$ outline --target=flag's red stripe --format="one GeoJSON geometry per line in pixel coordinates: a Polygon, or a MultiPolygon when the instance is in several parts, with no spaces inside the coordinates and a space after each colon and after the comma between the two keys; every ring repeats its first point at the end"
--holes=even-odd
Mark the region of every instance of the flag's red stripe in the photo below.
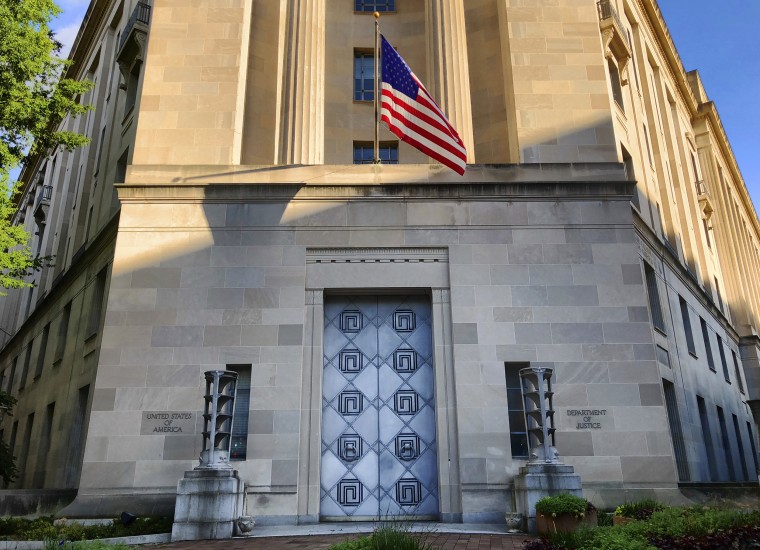
{"type": "Polygon", "coordinates": [[[403,141],[408,143],[422,152],[440,162],[456,172],[460,175],[463,175],[465,171],[464,161],[457,163],[449,156],[444,155],[437,151],[432,149],[412,136],[405,133],[403,129],[392,122],[387,115],[382,115],[381,120],[386,122],[391,132],[393,133],[403,141]]]}
{"type": "Polygon", "coordinates": [[[436,154],[448,154],[452,157],[459,159],[466,164],[466,154],[453,144],[437,135],[431,133],[424,128],[404,117],[403,113],[399,113],[395,110],[386,108],[384,112],[389,114],[383,114],[381,120],[385,119],[387,124],[405,128],[434,144],[441,148],[443,151],[436,154]],[[393,118],[392,122],[389,116],[393,118]]]}
{"type": "MultiPolygon", "coordinates": [[[[446,136],[445,138],[457,143],[464,153],[464,148],[460,138],[453,130],[446,122],[445,118],[434,118],[422,111],[417,109],[408,102],[399,98],[390,91],[383,89],[382,94],[384,103],[388,98],[399,108],[403,109],[436,129],[446,136]]],[[[431,107],[421,102],[423,107],[433,110],[431,107]]],[[[414,103],[413,99],[410,103],[414,103]]],[[[390,106],[389,109],[394,110],[390,106]]],[[[421,97],[418,94],[418,99],[421,97]]]]}
{"type": "Polygon", "coordinates": [[[450,137],[446,135],[440,136],[433,133],[404,116],[405,115],[392,107],[397,106],[403,108],[407,111],[417,116],[418,112],[403,102],[395,102],[390,106],[387,101],[383,101],[383,107],[397,120],[396,124],[406,127],[420,135],[444,149],[454,156],[459,158],[466,162],[466,152],[462,150],[458,144],[451,141],[450,137]]]}

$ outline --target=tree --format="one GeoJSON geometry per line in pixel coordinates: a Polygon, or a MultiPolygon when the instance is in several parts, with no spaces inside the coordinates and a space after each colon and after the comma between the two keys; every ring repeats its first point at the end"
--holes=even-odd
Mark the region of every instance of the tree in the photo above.
{"type": "Polygon", "coordinates": [[[28,246],[30,236],[23,228],[10,224],[16,209],[15,199],[20,191],[20,183],[11,180],[11,172],[26,160],[57,146],[62,146],[70,150],[88,143],[86,136],[58,129],[65,116],[80,114],[90,109],[76,99],[90,89],[93,83],[61,77],[70,62],[57,57],[61,48],[49,26],[50,21],[61,12],[52,0],[0,0],[0,288],[24,288],[32,285],[24,279],[32,272],[41,268],[46,259],[34,256],[28,246]]]}

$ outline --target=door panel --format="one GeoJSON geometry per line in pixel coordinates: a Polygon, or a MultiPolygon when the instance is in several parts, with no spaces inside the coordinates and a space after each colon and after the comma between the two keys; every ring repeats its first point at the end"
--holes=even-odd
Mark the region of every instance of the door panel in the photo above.
{"type": "Polygon", "coordinates": [[[434,379],[432,360],[431,307],[425,296],[361,296],[352,298],[336,297],[325,301],[321,487],[321,516],[336,519],[361,519],[409,516],[436,518],[439,512],[435,422],[434,379]]]}

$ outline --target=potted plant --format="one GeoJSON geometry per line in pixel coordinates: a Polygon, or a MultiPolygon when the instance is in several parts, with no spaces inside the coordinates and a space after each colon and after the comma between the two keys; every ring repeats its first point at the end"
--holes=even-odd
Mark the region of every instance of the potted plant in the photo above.
{"type": "Polygon", "coordinates": [[[582,525],[593,527],[597,526],[597,512],[595,506],[581,497],[563,493],[553,496],[548,496],[539,500],[536,505],[536,522],[538,534],[546,534],[556,532],[572,532],[582,525]]]}
{"type": "Polygon", "coordinates": [[[613,525],[623,525],[630,522],[638,520],[646,520],[650,519],[653,513],[662,510],[666,507],[653,499],[645,499],[640,501],[631,503],[624,503],[616,508],[613,515],[613,525]]]}

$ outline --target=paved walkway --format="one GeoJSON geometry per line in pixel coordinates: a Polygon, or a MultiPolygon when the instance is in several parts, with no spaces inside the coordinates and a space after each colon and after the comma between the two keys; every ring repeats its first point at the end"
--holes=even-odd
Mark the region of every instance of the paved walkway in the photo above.
{"type": "MultiPolygon", "coordinates": [[[[219,541],[188,541],[159,545],[153,548],[172,550],[297,550],[301,549],[318,550],[327,550],[331,545],[356,538],[362,533],[369,533],[375,525],[369,524],[319,524],[306,526],[257,527],[253,537],[219,541]]],[[[524,541],[533,538],[525,534],[506,534],[504,526],[495,525],[423,524],[414,525],[414,530],[426,532],[426,539],[435,549],[444,550],[518,550],[522,548],[524,541]]]]}

